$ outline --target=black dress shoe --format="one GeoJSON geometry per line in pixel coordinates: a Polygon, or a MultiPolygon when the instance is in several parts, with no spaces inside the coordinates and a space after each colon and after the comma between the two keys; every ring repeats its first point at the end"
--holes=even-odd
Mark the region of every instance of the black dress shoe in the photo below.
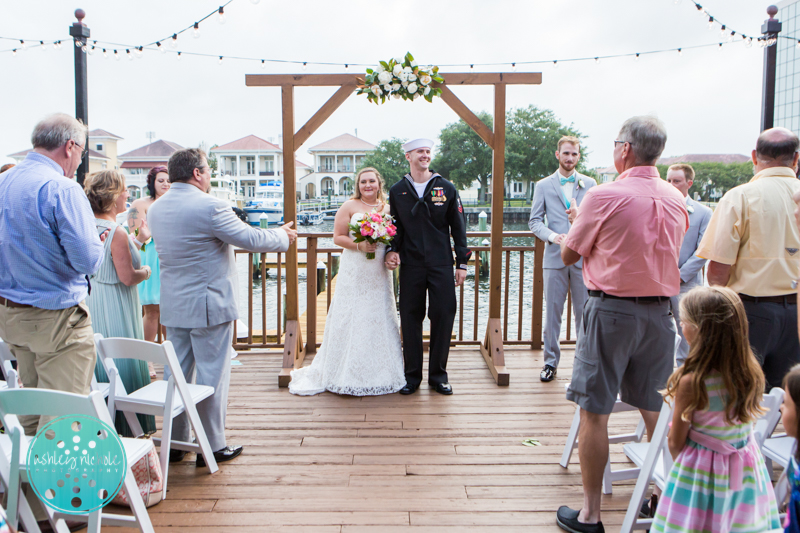
{"type": "Polygon", "coordinates": [[[408,395],[412,394],[417,390],[418,386],[414,386],[406,384],[399,392],[399,394],[404,395],[408,395]]]}
{"type": "Polygon", "coordinates": [[[545,365],[540,373],[540,380],[543,382],[549,382],[556,378],[557,372],[557,368],[550,365],[545,365]]]}
{"type": "Polygon", "coordinates": [[[437,393],[445,395],[452,395],[453,391],[451,385],[448,383],[439,383],[437,384],[431,384],[431,386],[437,393]]]}
{"type": "Polygon", "coordinates": [[[605,533],[604,527],[601,521],[594,524],[583,523],[578,521],[579,510],[574,510],[566,506],[561,506],[557,512],[557,525],[562,529],[571,533],[605,533]]]}
{"type": "Polygon", "coordinates": [[[169,456],[169,462],[174,463],[181,462],[185,457],[187,453],[186,451],[175,449],[170,449],[169,456]]]}
{"type": "MultiPolygon", "coordinates": [[[[229,461],[239,456],[243,452],[243,447],[239,445],[237,446],[227,446],[220,450],[213,452],[215,460],[218,463],[229,461]]],[[[198,467],[206,467],[206,462],[202,454],[197,454],[196,465],[198,467]]]]}

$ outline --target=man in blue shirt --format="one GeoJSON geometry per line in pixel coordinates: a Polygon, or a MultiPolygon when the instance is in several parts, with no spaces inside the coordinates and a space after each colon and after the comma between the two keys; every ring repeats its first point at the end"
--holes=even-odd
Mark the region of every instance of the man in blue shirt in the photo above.
{"type": "MultiPolygon", "coordinates": [[[[72,179],[86,149],[87,127],[67,114],[54,114],[37,124],[32,134],[33,149],[23,162],[5,173],[0,181],[0,336],[9,346],[17,359],[20,378],[24,387],[53,389],[81,394],[89,394],[96,357],[89,311],[84,302],[89,290],[87,276],[96,272],[102,260],[103,247],[89,202],[80,186],[72,179]]],[[[35,434],[38,424],[44,425],[50,419],[27,416],[20,418],[27,434],[35,434]]]]}

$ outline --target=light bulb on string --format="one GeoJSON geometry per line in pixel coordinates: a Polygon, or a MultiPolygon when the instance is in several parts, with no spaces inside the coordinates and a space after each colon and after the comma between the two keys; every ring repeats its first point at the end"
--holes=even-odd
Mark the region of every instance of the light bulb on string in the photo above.
{"type": "Polygon", "coordinates": [[[83,45],[83,44],[79,39],[75,39],[74,43],[77,48],[81,48],[83,45]]]}
{"type": "Polygon", "coordinates": [[[93,55],[95,48],[94,44],[93,46],[90,47],[87,53],[90,55],[93,55]]]}
{"type": "Polygon", "coordinates": [[[172,48],[176,48],[177,46],[177,41],[178,37],[176,33],[172,36],[170,43],[170,44],[172,48]]]}
{"type": "Polygon", "coordinates": [[[156,43],[157,48],[163,55],[166,51],[165,46],[164,47],[160,41],[156,43]]]}
{"type": "Polygon", "coordinates": [[[697,8],[699,14],[703,17],[707,16],[706,15],[706,12],[700,4],[696,4],[696,8],[697,8]]]}
{"type": "Polygon", "coordinates": [[[58,41],[52,43],[53,45],[54,50],[58,50],[60,47],[58,41]]]}
{"type": "Polygon", "coordinates": [[[196,38],[196,39],[200,37],[200,31],[199,24],[197,21],[194,25],[193,33],[193,37],[196,38]]]}
{"type": "Polygon", "coordinates": [[[636,62],[637,61],[638,61],[640,57],[640,53],[636,53],[634,58],[636,62]]]}
{"type": "Polygon", "coordinates": [[[219,56],[219,63],[217,64],[221,65],[223,61],[223,56],[219,56]]]}
{"type": "Polygon", "coordinates": [[[226,20],[226,16],[225,15],[223,6],[220,6],[218,12],[218,20],[220,24],[225,24],[226,20]]]}
{"type": "Polygon", "coordinates": [[[177,51],[177,60],[179,60],[180,61],[182,57],[180,50],[178,53],[177,51]]]}
{"type": "Polygon", "coordinates": [[[128,48],[127,50],[126,48],[126,54],[128,59],[131,61],[133,60],[133,56],[128,48]]]}
{"type": "Polygon", "coordinates": [[[514,72],[516,72],[516,64],[515,62],[511,64],[512,70],[514,72]]]}
{"type": "Polygon", "coordinates": [[[88,53],[88,47],[87,45],[83,45],[81,49],[82,52],[84,53],[88,53]]]}
{"type": "Polygon", "coordinates": [[[553,62],[553,68],[558,68],[558,62],[559,61],[555,60],[553,62]]]}
{"type": "Polygon", "coordinates": [[[45,41],[40,41],[40,47],[43,52],[46,52],[47,50],[47,48],[44,42],[45,41]]]}
{"type": "Polygon", "coordinates": [[[679,56],[682,56],[682,48],[678,48],[677,51],[679,56]]]}
{"type": "Polygon", "coordinates": [[[474,70],[474,64],[470,64],[470,69],[473,70],[474,70]]]}
{"type": "Polygon", "coordinates": [[[721,37],[724,38],[726,34],[726,25],[722,24],[724,25],[721,25],[720,32],[721,37]]]}
{"type": "Polygon", "coordinates": [[[798,40],[797,43],[797,48],[800,49],[800,40],[798,40]]]}
{"type": "Polygon", "coordinates": [[[719,45],[717,49],[721,52],[723,49],[723,43],[719,43],[719,45]]]}
{"type": "Polygon", "coordinates": [[[745,40],[745,44],[747,48],[751,48],[753,39],[751,37],[747,37],[745,40]]]}
{"type": "MultiPolygon", "coordinates": [[[[307,62],[303,62],[302,66],[302,70],[305,71],[307,70],[307,62]]],[[[800,47],[800,41],[798,41],[799,45],[800,47]]],[[[258,0],[255,0],[257,1],[253,3],[257,3],[258,0]]]]}
{"type": "Polygon", "coordinates": [[[349,72],[349,64],[345,64],[345,71],[348,72],[349,72]]]}
{"type": "MultiPolygon", "coordinates": [[[[17,49],[13,49],[12,52],[12,56],[14,56],[14,58],[17,54],[17,49]]],[[[800,43],[800,41],[798,42],[800,43]]],[[[798,45],[800,46],[800,44],[798,45]]]]}
{"type": "Polygon", "coordinates": [[[264,69],[265,69],[266,63],[265,65],[265,60],[262,59],[261,62],[261,68],[264,69]]]}
{"type": "Polygon", "coordinates": [[[143,54],[143,47],[139,46],[141,47],[135,48],[134,53],[137,59],[141,59],[143,54]]]}
{"type": "Polygon", "coordinates": [[[24,40],[20,40],[20,44],[21,48],[23,51],[27,50],[27,46],[24,40]]]}
{"type": "Polygon", "coordinates": [[[708,20],[708,26],[709,30],[712,30],[713,28],[714,22],[714,18],[710,16],[708,20]]]}
{"type": "Polygon", "coordinates": [[[596,64],[599,64],[601,61],[599,57],[595,57],[594,60],[596,64]]]}
{"type": "Polygon", "coordinates": [[[117,50],[115,50],[113,51],[115,60],[117,60],[117,62],[120,58],[120,56],[117,50]]]}
{"type": "Polygon", "coordinates": [[[731,31],[729,35],[728,36],[728,42],[732,42],[734,38],[736,33],[735,31],[731,31]]]}
{"type": "Polygon", "coordinates": [[[104,47],[102,50],[102,52],[104,59],[107,59],[108,57],[107,51],[104,47]]]}

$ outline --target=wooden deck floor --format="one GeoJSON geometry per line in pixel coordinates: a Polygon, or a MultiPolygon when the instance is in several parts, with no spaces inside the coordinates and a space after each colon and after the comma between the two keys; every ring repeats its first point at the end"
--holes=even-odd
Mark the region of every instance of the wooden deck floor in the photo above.
{"type": "MultiPolygon", "coordinates": [[[[157,531],[183,532],[207,530],[222,532],[314,532],[329,533],[404,532],[556,532],[555,511],[559,505],[582,506],[581,482],[576,450],[568,470],[558,464],[575,406],[564,398],[564,385],[571,376],[572,351],[565,351],[557,380],[545,385],[538,380],[542,352],[514,350],[505,353],[511,376],[510,387],[496,387],[477,349],[452,349],[448,369],[455,394],[447,398],[422,387],[414,396],[342,397],[327,393],[313,397],[297,397],[276,386],[281,359],[277,352],[241,352],[241,366],[233,366],[227,424],[228,442],[245,445],[244,454],[212,476],[195,468],[192,454],[182,463],[171,467],[167,499],[149,510],[157,531]],[[539,438],[540,448],[521,445],[524,438],[539,438]]],[[[621,483],[603,500],[604,522],[611,532],[621,523],[634,482],[621,483]]],[[[612,417],[612,429],[632,429],[637,421],[630,412],[612,417]]],[[[612,445],[612,462],[626,462],[620,445],[612,445]]]]}

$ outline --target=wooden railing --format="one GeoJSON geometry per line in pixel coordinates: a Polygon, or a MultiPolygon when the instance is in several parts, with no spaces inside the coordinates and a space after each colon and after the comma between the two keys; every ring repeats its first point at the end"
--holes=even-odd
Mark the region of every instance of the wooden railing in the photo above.
{"type": "MultiPolygon", "coordinates": [[[[502,291],[503,345],[526,345],[533,349],[541,349],[543,321],[543,286],[542,263],[544,243],[525,231],[503,232],[503,238],[530,238],[532,244],[525,246],[502,246],[503,269],[501,286],[494,289],[502,291]],[[527,302],[531,302],[529,328],[527,321],[527,302]],[[512,275],[512,260],[518,265],[517,275],[512,275]],[[509,331],[509,322],[517,322],[514,331],[509,331]]],[[[283,323],[282,273],[284,268],[285,254],[262,254],[259,262],[255,264],[253,252],[236,250],[237,256],[246,254],[248,258],[247,315],[239,318],[247,325],[248,333],[246,340],[234,338],[234,349],[283,348],[285,330],[283,323]],[[256,303],[251,284],[255,268],[260,269],[262,284],[260,301],[256,303]],[[275,272],[276,290],[269,295],[264,288],[268,267],[275,272]],[[261,306],[260,324],[254,324],[254,305],[261,306]],[[276,311],[268,324],[266,310],[272,306],[276,311]],[[260,327],[261,335],[254,335],[254,327],[260,327]]],[[[318,315],[330,308],[336,256],[342,252],[341,247],[319,247],[319,239],[332,239],[332,233],[302,233],[298,237],[306,242],[305,248],[298,245],[300,269],[306,268],[306,301],[304,343],[309,353],[314,353],[322,340],[322,331],[317,331],[318,315]],[[325,292],[324,309],[318,309],[317,265],[320,260],[325,264],[325,273],[322,288],[325,292]]],[[[452,346],[479,345],[482,341],[479,328],[481,304],[481,282],[489,280],[488,276],[481,276],[481,256],[490,252],[490,246],[471,246],[472,254],[468,272],[474,275],[464,283],[473,283],[471,332],[465,329],[465,289],[463,285],[457,289],[458,306],[452,346]]],[[[569,296],[566,305],[567,312],[566,337],[561,339],[562,344],[573,344],[571,301],[569,296]]],[[[468,239],[484,239],[490,237],[490,232],[467,232],[468,239]]]]}

